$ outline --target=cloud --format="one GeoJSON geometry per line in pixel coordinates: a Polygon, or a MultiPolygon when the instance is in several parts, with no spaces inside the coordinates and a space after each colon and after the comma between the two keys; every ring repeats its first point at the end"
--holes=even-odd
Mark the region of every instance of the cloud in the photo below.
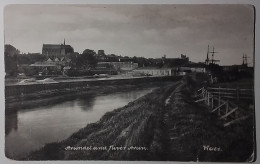
{"type": "Polygon", "coordinates": [[[202,61],[204,60],[208,44],[213,45],[221,52],[217,55],[223,64],[237,64],[241,63],[241,54],[246,53],[253,58],[253,39],[254,15],[252,6],[248,5],[10,5],[5,8],[4,16],[5,42],[13,45],[24,52],[40,52],[43,43],[54,43],[59,44],[66,38],[67,43],[72,45],[76,51],[81,52],[87,48],[96,50],[103,49],[108,53],[117,53],[123,55],[153,57],[161,57],[164,53],[169,57],[177,57],[182,53],[186,53],[193,61],[202,61]]]}

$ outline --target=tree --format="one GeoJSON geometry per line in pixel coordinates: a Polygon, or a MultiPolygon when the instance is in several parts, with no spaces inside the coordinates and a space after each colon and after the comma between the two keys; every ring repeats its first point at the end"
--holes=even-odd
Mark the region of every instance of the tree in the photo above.
{"type": "Polygon", "coordinates": [[[96,55],[95,51],[88,49],[87,49],[83,51],[83,54],[79,55],[79,56],[76,60],[76,67],[82,69],[89,69],[95,67],[97,63],[97,59],[95,57],[95,53],[96,55]]]}
{"type": "Polygon", "coordinates": [[[17,76],[17,56],[20,52],[20,51],[11,45],[7,44],[9,45],[5,45],[5,49],[4,53],[5,59],[4,57],[5,61],[5,71],[7,76],[17,76]]]}

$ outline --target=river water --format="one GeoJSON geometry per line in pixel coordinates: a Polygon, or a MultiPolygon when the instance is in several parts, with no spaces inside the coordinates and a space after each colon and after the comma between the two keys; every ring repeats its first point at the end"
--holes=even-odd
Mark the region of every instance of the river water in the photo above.
{"type": "Polygon", "coordinates": [[[112,93],[104,95],[82,95],[72,99],[73,100],[65,100],[56,104],[45,105],[25,110],[21,110],[12,114],[6,115],[6,126],[5,149],[6,155],[14,159],[19,158],[34,150],[36,150],[48,143],[60,141],[66,139],[73,133],[84,127],[89,123],[92,123],[97,121],[107,112],[123,106],[136,99],[150,92],[153,88],[136,90],[129,91],[112,93]]]}

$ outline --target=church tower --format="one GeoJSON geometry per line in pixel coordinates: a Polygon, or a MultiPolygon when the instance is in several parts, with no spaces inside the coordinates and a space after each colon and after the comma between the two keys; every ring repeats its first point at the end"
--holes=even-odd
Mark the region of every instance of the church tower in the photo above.
{"type": "Polygon", "coordinates": [[[66,48],[65,43],[65,39],[64,37],[64,42],[62,46],[61,44],[61,56],[65,56],[66,51],[65,50],[65,46],[66,48]]]}

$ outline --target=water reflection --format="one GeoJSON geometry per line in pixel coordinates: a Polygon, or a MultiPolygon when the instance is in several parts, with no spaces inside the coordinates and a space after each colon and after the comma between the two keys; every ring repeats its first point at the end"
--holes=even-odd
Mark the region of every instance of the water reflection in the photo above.
{"type": "Polygon", "coordinates": [[[16,131],[18,127],[18,123],[17,112],[11,115],[6,115],[5,118],[5,133],[7,136],[10,132],[10,131],[14,130],[16,131]]]}
{"type": "Polygon", "coordinates": [[[70,100],[65,99],[63,102],[38,107],[25,110],[21,110],[13,114],[6,115],[6,133],[5,148],[7,156],[16,159],[27,154],[33,150],[38,149],[47,143],[60,141],[67,138],[79,129],[85,127],[87,123],[92,123],[97,121],[107,112],[123,106],[143,95],[151,91],[153,89],[148,89],[138,90],[127,92],[121,92],[104,95],[85,95],[79,96],[70,100]]]}
{"type": "Polygon", "coordinates": [[[85,96],[80,96],[77,102],[78,104],[76,105],[82,109],[80,110],[86,111],[93,110],[93,107],[95,103],[95,96],[93,95],[87,95],[85,96]]]}

